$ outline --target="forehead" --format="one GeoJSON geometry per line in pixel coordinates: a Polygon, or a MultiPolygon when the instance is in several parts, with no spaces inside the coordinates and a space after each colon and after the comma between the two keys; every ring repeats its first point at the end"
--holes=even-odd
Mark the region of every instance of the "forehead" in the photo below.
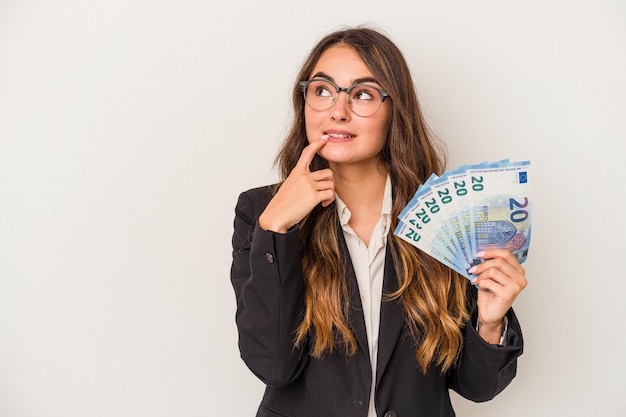
{"type": "Polygon", "coordinates": [[[309,77],[311,77],[320,72],[329,75],[336,82],[340,84],[345,83],[351,83],[357,79],[372,77],[372,73],[358,53],[353,47],[343,44],[337,44],[330,47],[323,52],[314,66],[309,77]]]}

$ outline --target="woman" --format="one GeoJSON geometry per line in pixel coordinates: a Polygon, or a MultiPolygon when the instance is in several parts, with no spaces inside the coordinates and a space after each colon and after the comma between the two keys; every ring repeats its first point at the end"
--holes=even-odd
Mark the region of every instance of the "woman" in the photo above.
{"type": "Polygon", "coordinates": [[[508,385],[516,373],[516,359],[522,352],[522,334],[510,305],[526,285],[525,272],[510,251],[490,250],[477,255],[485,260],[472,271],[477,277],[471,286],[467,280],[392,234],[399,214],[422,182],[444,168],[444,160],[424,124],[407,64],[398,48],[383,34],[365,27],[330,33],[314,47],[299,73],[293,92],[295,119],[277,159],[283,179],[279,185],[249,190],[240,196],[236,209],[231,277],[237,300],[237,322],[241,355],[248,367],[268,386],[256,416],[455,416],[449,398],[449,388],[474,401],[488,401],[508,385]]]}

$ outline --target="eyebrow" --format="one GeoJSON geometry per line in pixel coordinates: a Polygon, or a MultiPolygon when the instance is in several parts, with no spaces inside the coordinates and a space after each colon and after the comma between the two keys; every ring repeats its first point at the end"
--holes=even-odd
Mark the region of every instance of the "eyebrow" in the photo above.
{"type": "MultiPolygon", "coordinates": [[[[368,82],[377,84],[381,85],[380,84],[375,78],[371,77],[365,77],[361,78],[358,78],[353,81],[353,85],[356,84],[364,83],[368,82]]],[[[318,72],[310,79],[317,78],[324,78],[330,80],[330,81],[335,82],[334,78],[331,76],[322,72],[318,72]]]]}

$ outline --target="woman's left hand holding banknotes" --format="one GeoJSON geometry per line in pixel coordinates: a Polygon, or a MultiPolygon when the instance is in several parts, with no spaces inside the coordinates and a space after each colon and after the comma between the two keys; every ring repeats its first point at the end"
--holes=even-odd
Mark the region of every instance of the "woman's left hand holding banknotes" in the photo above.
{"type": "Polygon", "coordinates": [[[479,335],[486,341],[492,344],[498,344],[502,335],[504,317],[521,291],[527,286],[527,280],[525,276],[525,271],[511,251],[504,249],[490,249],[478,253],[477,257],[483,259],[483,262],[471,268],[468,272],[477,276],[471,282],[479,288],[477,304],[478,309],[479,335]]]}

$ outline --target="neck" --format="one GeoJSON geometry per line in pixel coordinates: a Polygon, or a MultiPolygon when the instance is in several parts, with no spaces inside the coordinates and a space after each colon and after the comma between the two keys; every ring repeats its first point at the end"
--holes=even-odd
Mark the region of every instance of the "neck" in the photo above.
{"type": "Polygon", "coordinates": [[[363,169],[356,166],[345,165],[332,167],[336,192],[349,209],[351,214],[349,224],[353,230],[366,246],[368,246],[374,229],[380,218],[382,208],[387,175],[387,170],[381,163],[372,165],[373,169],[363,169]]]}
{"type": "Polygon", "coordinates": [[[335,191],[349,208],[352,212],[354,208],[375,205],[379,207],[382,203],[388,171],[384,165],[378,163],[367,168],[358,165],[332,164],[330,167],[334,174],[335,186],[335,191]]]}

